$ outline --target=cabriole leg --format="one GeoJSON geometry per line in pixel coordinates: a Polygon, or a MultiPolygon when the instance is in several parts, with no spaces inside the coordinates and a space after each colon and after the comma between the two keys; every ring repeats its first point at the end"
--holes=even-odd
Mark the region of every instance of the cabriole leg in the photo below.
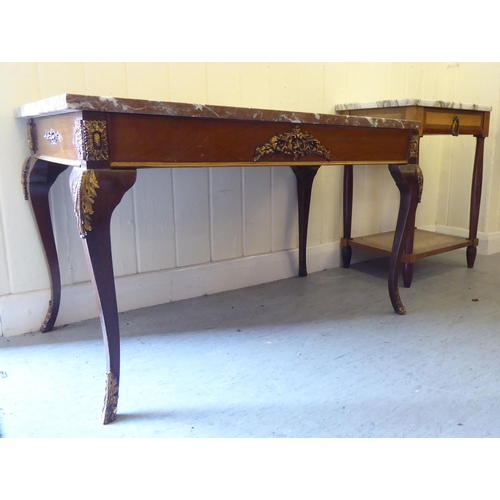
{"type": "Polygon", "coordinates": [[[92,280],[98,300],[101,324],[107,359],[107,378],[102,419],[105,425],[116,419],[120,374],[120,344],[118,312],[111,251],[110,224],[112,213],[121,200],[126,191],[132,187],[136,179],[136,170],[121,171],[117,170],[86,170],[75,166],[70,177],[70,183],[79,230],[82,238],[92,280]]]}
{"type": "Polygon", "coordinates": [[[25,198],[29,200],[36,223],[37,229],[41,240],[49,274],[50,281],[51,295],[46,316],[40,328],[40,332],[47,332],[53,329],[59,310],[61,294],[61,284],[60,271],[50,212],[49,199],[49,191],[59,175],[65,170],[67,166],[29,157],[24,164],[22,180],[25,198]]]}
{"type": "Polygon", "coordinates": [[[402,254],[410,232],[413,228],[412,219],[411,214],[415,212],[418,201],[419,183],[418,174],[419,169],[417,165],[413,164],[407,165],[390,165],[389,170],[400,192],[400,203],[394,239],[389,266],[389,277],[388,284],[390,300],[396,313],[402,315],[406,313],[400,297],[398,282],[398,272],[400,267],[402,254]]]}

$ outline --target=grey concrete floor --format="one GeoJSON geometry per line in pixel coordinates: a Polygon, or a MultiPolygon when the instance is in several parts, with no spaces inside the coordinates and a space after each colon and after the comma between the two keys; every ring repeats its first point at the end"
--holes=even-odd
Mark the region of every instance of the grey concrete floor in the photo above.
{"type": "Polygon", "coordinates": [[[98,318],[66,326],[46,334],[36,333],[0,339],[0,400],[1,432],[4,437],[146,438],[307,437],[323,438],[358,437],[500,437],[500,255],[478,256],[474,270],[466,267],[463,249],[418,261],[411,289],[400,289],[408,313],[402,317],[393,313],[387,293],[387,259],[379,259],[354,265],[349,269],[338,268],[249,288],[127,312],[120,315],[122,339],[122,368],[117,421],[104,427],[100,419],[105,379],[105,358],[98,318]]]}

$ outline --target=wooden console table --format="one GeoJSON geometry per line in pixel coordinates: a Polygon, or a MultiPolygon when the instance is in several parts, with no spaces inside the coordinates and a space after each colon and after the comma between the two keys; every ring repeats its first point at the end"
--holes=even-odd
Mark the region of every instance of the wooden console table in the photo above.
{"type": "Polygon", "coordinates": [[[65,94],[19,107],[15,112],[15,117],[27,119],[28,141],[31,154],[21,171],[25,197],[30,200],[45,254],[51,282],[51,300],[41,332],[53,329],[59,307],[61,288],[59,267],[49,208],[48,193],[58,175],[71,165],[70,185],[78,228],[82,239],[99,304],[102,329],[107,356],[107,378],[102,422],[109,423],[116,418],[120,369],[119,323],[111,253],[110,222],[112,212],[136,180],[136,170],[140,168],[173,168],[221,166],[291,166],[297,180],[299,231],[299,276],[306,276],[306,247],[308,219],[313,179],[321,165],[386,164],[401,193],[401,200],[391,255],[388,284],[391,303],[398,314],[406,313],[399,295],[398,276],[403,246],[409,231],[408,216],[415,208],[418,189],[417,147],[419,126],[416,122],[227,107],[65,94]]]}
{"type": "MultiPolygon", "coordinates": [[[[401,99],[362,103],[340,104],[334,108],[341,115],[411,120],[420,121],[419,136],[430,135],[472,135],[476,137],[476,147],[472,178],[469,227],[468,239],[416,229],[410,232],[406,242],[402,258],[402,270],[404,287],[410,287],[413,275],[413,264],[416,260],[429,256],[465,247],[468,268],[472,268],[476,257],[478,241],[477,234],[482,184],[484,145],[484,139],[488,136],[491,107],[479,105],[417,99],[401,99]]],[[[352,202],[353,172],[351,166],[345,166],[344,177],[344,236],[341,242],[344,267],[349,267],[353,246],[385,255],[391,255],[393,232],[351,238],[352,202]]],[[[416,208],[410,215],[410,227],[415,227],[416,208]]]]}

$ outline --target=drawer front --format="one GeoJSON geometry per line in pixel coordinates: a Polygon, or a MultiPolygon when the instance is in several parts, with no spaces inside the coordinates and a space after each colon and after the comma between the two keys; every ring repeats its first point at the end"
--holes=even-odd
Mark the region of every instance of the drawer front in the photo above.
{"type": "Polygon", "coordinates": [[[449,134],[453,135],[468,134],[482,134],[487,135],[487,129],[485,132],[485,112],[480,111],[474,112],[475,111],[468,112],[453,110],[427,109],[426,108],[423,131],[424,134],[449,134]]]}

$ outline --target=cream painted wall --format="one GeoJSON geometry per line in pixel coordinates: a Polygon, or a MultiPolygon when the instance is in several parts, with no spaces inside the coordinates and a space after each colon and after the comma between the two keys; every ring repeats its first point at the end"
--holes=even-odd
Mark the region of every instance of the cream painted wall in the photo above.
{"type": "MultiPolygon", "coordinates": [[[[337,103],[411,97],[480,103],[494,106],[489,138],[486,142],[484,186],[480,228],[482,240],[490,243],[484,252],[500,251],[492,244],[500,234],[499,175],[497,168],[500,152],[497,112],[500,95],[500,63],[0,63],[0,321],[2,336],[37,330],[45,315],[48,297],[48,276],[29,206],[23,198],[20,181],[21,165],[28,154],[24,123],[13,118],[13,109],[22,104],[65,92],[228,105],[332,113],[337,103]]],[[[294,275],[297,243],[295,180],[290,168],[260,168],[141,170],[134,188],[126,195],[112,218],[113,257],[121,310],[243,286],[294,275]]],[[[425,137],[422,141],[421,163],[425,176],[424,198],[416,216],[418,226],[449,228],[450,232],[466,231],[474,138],[425,137]]],[[[97,315],[80,239],[78,235],[67,186],[69,172],[62,174],[52,189],[51,201],[65,208],[53,214],[64,289],[58,325],[97,315]]],[[[321,169],[315,182],[309,232],[309,272],[339,265],[338,242],[342,232],[341,213],[342,168],[326,167],[321,169]]],[[[355,207],[352,231],[357,235],[391,229],[395,223],[399,195],[385,167],[361,166],[355,169],[355,207]]]]}

